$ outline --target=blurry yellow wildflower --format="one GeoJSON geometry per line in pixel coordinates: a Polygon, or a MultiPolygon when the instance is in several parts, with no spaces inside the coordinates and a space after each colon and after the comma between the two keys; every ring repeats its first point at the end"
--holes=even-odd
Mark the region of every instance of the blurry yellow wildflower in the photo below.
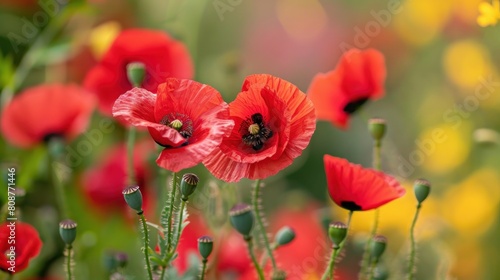
{"type": "Polygon", "coordinates": [[[307,42],[315,39],[325,30],[327,22],[327,15],[321,3],[317,0],[278,0],[276,3],[276,8],[278,19],[287,33],[295,40],[303,42],[307,42]]]}
{"type": "Polygon", "coordinates": [[[109,48],[119,33],[121,29],[119,23],[114,21],[110,21],[102,24],[96,27],[91,31],[89,41],[90,47],[93,54],[96,59],[99,60],[109,48]]]}
{"type": "Polygon", "coordinates": [[[477,23],[482,27],[486,27],[490,25],[496,25],[498,21],[500,18],[500,1],[498,0],[493,0],[492,4],[485,2],[480,3],[478,7],[479,9],[480,14],[477,19],[477,23]]]}

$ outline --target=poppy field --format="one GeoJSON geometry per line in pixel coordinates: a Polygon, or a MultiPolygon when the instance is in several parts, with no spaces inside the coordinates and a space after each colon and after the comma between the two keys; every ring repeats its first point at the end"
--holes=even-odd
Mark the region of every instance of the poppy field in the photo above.
{"type": "Polygon", "coordinates": [[[499,27],[500,0],[281,0],[261,1],[227,0],[0,0],[0,179],[0,279],[18,280],[63,279],[164,279],[381,280],[500,280],[500,89],[499,27]]]}

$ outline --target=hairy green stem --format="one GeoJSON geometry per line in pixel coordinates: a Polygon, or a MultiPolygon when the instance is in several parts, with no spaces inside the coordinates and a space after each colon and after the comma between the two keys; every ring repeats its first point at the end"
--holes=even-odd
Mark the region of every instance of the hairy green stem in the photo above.
{"type": "Polygon", "coordinates": [[[263,215],[260,211],[259,203],[260,195],[260,188],[261,190],[260,180],[256,180],[254,187],[254,195],[252,200],[253,208],[254,208],[257,225],[257,229],[259,233],[262,237],[266,251],[271,261],[273,269],[273,274],[277,269],[277,265],[270,244],[264,224],[262,220],[262,215],[263,215]]]}
{"type": "Polygon", "coordinates": [[[66,276],[68,280],[72,280],[73,279],[72,272],[72,265],[71,267],[72,259],[72,245],[67,245],[66,248],[66,276]]]}
{"type": "Polygon", "coordinates": [[[149,280],[153,279],[151,266],[149,256],[149,232],[144,214],[141,212],[139,214],[144,234],[144,247],[143,247],[146,264],[148,276],[149,280]]]}
{"type": "Polygon", "coordinates": [[[366,279],[371,280],[372,280],[374,276],[374,274],[375,268],[378,262],[378,260],[373,260],[371,263],[368,273],[368,278],[366,279]]]}
{"type": "Polygon", "coordinates": [[[347,225],[347,234],[345,239],[340,243],[338,248],[336,250],[335,247],[332,251],[332,254],[329,260],[329,262],[327,268],[323,274],[321,280],[332,279],[333,279],[335,270],[335,264],[339,254],[341,253],[344,246],[346,242],[349,231],[353,213],[353,211],[349,211],[347,222],[346,227],[347,225]]]}
{"type": "Polygon", "coordinates": [[[412,222],[410,232],[410,236],[411,248],[409,261],[407,275],[407,279],[409,280],[414,280],[415,265],[416,249],[416,245],[414,233],[416,222],[418,218],[421,207],[421,203],[418,203],[416,207],[416,211],[412,222]]]}
{"type": "Polygon", "coordinates": [[[168,226],[167,227],[167,237],[166,235],[167,241],[167,252],[171,251],[172,242],[171,244],[172,230],[173,223],[172,222],[173,215],[173,211],[175,200],[177,185],[177,173],[173,171],[172,188],[171,195],[169,203],[170,203],[169,211],[167,217],[168,226]]]}
{"type": "MultiPolygon", "coordinates": [[[[263,254],[261,258],[260,265],[261,263],[261,267],[265,267],[266,264],[268,259],[268,255],[267,254],[263,254]]],[[[271,249],[274,251],[280,246],[276,243],[272,243],[274,244],[271,244],[271,249]]]]}
{"type": "Polygon", "coordinates": [[[251,238],[252,237],[244,237],[247,244],[248,251],[251,258],[253,264],[257,272],[259,279],[260,280],[264,280],[264,274],[256,259],[255,255],[253,251],[253,242],[251,238]]]}
{"type": "Polygon", "coordinates": [[[128,128],[127,137],[127,158],[128,156],[127,165],[127,170],[128,184],[131,186],[136,184],[136,179],[134,165],[134,148],[136,136],[136,128],[134,127],[130,127],[128,128]]]}
{"type": "Polygon", "coordinates": [[[204,280],[206,271],[206,265],[208,260],[207,259],[203,259],[202,262],[203,263],[202,266],[201,277],[200,275],[201,280],[204,280]]]}
{"type": "Polygon", "coordinates": [[[172,257],[175,253],[175,251],[176,251],[179,244],[180,238],[182,231],[182,225],[183,213],[186,206],[187,201],[183,200],[182,199],[180,209],[178,222],[177,227],[177,231],[175,245],[171,253],[170,254],[172,257]]]}

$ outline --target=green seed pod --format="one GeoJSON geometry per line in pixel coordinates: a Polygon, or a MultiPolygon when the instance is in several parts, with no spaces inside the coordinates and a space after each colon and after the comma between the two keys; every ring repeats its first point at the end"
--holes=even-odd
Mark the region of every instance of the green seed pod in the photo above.
{"type": "Polygon", "coordinates": [[[74,241],[76,237],[76,230],[77,224],[73,220],[67,219],[68,220],[64,220],[59,223],[59,232],[62,239],[66,245],[71,245],[74,241]]]}
{"type": "Polygon", "coordinates": [[[132,86],[136,87],[140,87],[142,84],[144,80],[146,72],[144,63],[138,62],[131,62],[133,63],[129,63],[126,67],[127,71],[127,77],[132,86]]]}
{"type": "Polygon", "coordinates": [[[198,239],[198,250],[203,259],[207,259],[210,255],[213,249],[213,239],[209,236],[203,236],[199,238],[198,239]]]}
{"type": "Polygon", "coordinates": [[[139,186],[129,186],[122,191],[122,193],[127,204],[139,214],[142,214],[143,210],[142,209],[142,202],[143,204],[142,194],[139,188],[139,186]]]}
{"type": "Polygon", "coordinates": [[[386,132],[386,123],[384,119],[377,118],[373,118],[369,120],[368,125],[369,130],[374,140],[380,141],[384,136],[386,132]]]}
{"type": "Polygon", "coordinates": [[[182,195],[182,199],[186,201],[188,198],[195,190],[199,181],[199,179],[196,174],[191,173],[187,173],[182,176],[182,177],[180,185],[180,190],[182,195]]]}
{"type": "Polygon", "coordinates": [[[330,223],[329,227],[328,232],[330,238],[333,243],[333,247],[336,249],[340,248],[339,247],[341,242],[343,242],[347,235],[347,225],[341,222],[332,222],[334,223],[330,223]]]}
{"type": "Polygon", "coordinates": [[[250,206],[246,204],[242,203],[238,203],[230,209],[230,213],[229,211],[231,225],[241,234],[245,237],[249,237],[254,223],[254,215],[252,210],[250,206]]]}
{"type": "Polygon", "coordinates": [[[424,179],[417,179],[414,183],[414,193],[418,203],[422,203],[428,196],[430,192],[430,188],[431,186],[430,182],[424,179]]]}
{"type": "Polygon", "coordinates": [[[293,229],[288,226],[283,226],[276,234],[275,239],[275,243],[279,245],[280,246],[285,245],[293,241],[296,235],[293,229]]]}
{"type": "Polygon", "coordinates": [[[386,248],[387,242],[387,238],[381,235],[378,235],[374,237],[371,243],[371,255],[377,262],[380,257],[381,257],[384,252],[386,248]]]}

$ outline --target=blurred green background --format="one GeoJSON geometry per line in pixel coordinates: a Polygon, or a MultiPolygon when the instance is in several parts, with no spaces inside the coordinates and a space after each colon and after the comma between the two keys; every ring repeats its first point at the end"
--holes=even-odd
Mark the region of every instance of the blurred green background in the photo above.
{"type": "MultiPolygon", "coordinates": [[[[349,129],[342,131],[326,122],[320,122],[309,146],[293,165],[267,181],[269,187],[265,189],[264,202],[269,212],[297,201],[318,200],[336,218],[345,217],[345,211],[332,205],[327,194],[322,157],[328,153],[370,167],[372,159],[372,141],[366,128],[367,120],[372,117],[386,118],[388,125],[388,134],[383,143],[383,169],[401,180],[410,191],[405,197],[382,208],[380,229],[391,241],[389,248],[395,262],[404,261],[409,228],[415,205],[410,188],[413,180],[424,176],[433,183],[432,196],[424,205],[417,231],[420,243],[418,279],[500,279],[500,223],[498,218],[500,201],[500,152],[497,132],[500,128],[500,55],[496,52],[500,47],[500,26],[481,28],[476,22],[480,0],[356,0],[260,0],[256,1],[202,0],[133,1],[117,0],[73,0],[49,17],[50,21],[40,26],[37,33],[18,44],[9,39],[9,33],[23,34],[23,19],[31,22],[38,12],[48,12],[43,6],[50,1],[4,1],[0,2],[0,85],[3,89],[1,98],[33,85],[50,82],[80,83],[90,67],[95,64],[119,30],[134,27],[161,29],[186,44],[195,64],[195,80],[211,85],[220,91],[228,103],[234,99],[245,76],[254,73],[268,73],[292,82],[305,92],[315,74],[332,70],[345,48],[376,48],[385,54],[387,65],[386,97],[368,104],[352,118],[349,129]],[[443,134],[443,141],[436,142],[432,135],[438,131],[443,134]]],[[[104,152],[123,139],[123,129],[116,123],[116,129],[75,168],[69,195],[79,223],[78,269],[81,279],[102,279],[104,274],[102,250],[113,249],[134,253],[140,245],[134,228],[117,213],[104,218],[81,196],[81,178],[84,171],[96,163],[104,152]]],[[[23,218],[37,227],[45,244],[42,253],[24,275],[28,276],[46,270],[61,274],[61,244],[56,235],[58,219],[51,194],[45,148],[22,150],[10,146],[2,136],[0,151],[2,165],[18,165],[18,185],[28,191],[21,205],[23,218]]],[[[372,213],[355,214],[353,227],[354,237],[370,230],[372,213]]],[[[130,271],[140,271],[142,256],[131,254],[130,271]]],[[[200,166],[193,169],[208,183],[210,175],[200,166]]],[[[238,188],[244,197],[251,182],[243,181],[238,188]]],[[[103,117],[95,112],[91,128],[97,126],[103,117]]],[[[358,263],[347,262],[354,272],[358,263]]],[[[1,197],[4,205],[6,195],[2,192],[1,197]]]]}

